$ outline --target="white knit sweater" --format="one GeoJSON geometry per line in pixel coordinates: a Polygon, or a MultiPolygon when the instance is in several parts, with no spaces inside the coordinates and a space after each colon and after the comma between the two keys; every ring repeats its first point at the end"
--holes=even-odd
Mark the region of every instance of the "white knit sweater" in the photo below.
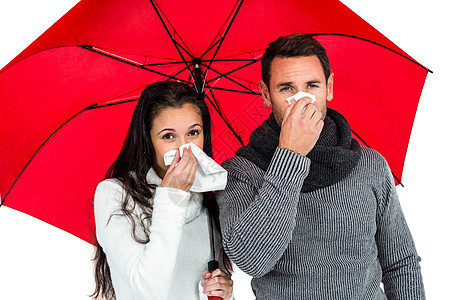
{"type": "MultiPolygon", "coordinates": [[[[153,200],[153,213],[150,228],[150,241],[146,244],[136,243],[131,234],[132,227],[130,223],[125,217],[113,215],[120,212],[124,190],[116,179],[103,180],[97,187],[95,195],[95,217],[97,238],[106,255],[117,300],[150,299],[160,300],[171,299],[208,299],[201,291],[200,281],[202,272],[207,268],[207,263],[210,259],[210,249],[207,213],[202,207],[202,194],[187,192],[173,188],[159,186],[162,181],[152,168],[147,175],[147,182],[158,185],[153,200]]],[[[138,215],[142,212],[136,207],[135,211],[138,215]]],[[[142,234],[142,228],[138,228],[137,233],[142,234]]]]}

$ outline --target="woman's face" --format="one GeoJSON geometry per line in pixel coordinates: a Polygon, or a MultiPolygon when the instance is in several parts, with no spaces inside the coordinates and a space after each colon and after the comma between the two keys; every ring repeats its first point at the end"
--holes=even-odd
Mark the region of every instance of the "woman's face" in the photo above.
{"type": "Polygon", "coordinates": [[[195,106],[191,104],[184,104],[182,107],[178,108],[169,107],[164,109],[154,118],[151,130],[150,131],[151,141],[155,151],[155,159],[153,167],[159,177],[164,178],[165,174],[169,167],[170,166],[165,166],[163,155],[168,151],[177,149],[182,145],[191,142],[195,144],[200,148],[203,149],[204,137],[202,120],[199,109],[195,106]]]}

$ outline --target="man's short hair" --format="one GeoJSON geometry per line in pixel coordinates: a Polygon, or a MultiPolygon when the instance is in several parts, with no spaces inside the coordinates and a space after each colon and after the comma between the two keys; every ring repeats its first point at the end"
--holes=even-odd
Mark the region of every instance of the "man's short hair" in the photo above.
{"type": "Polygon", "coordinates": [[[325,48],[315,39],[311,35],[297,34],[293,34],[291,35],[279,37],[276,41],[270,42],[261,59],[261,74],[263,82],[270,88],[271,68],[272,63],[275,57],[286,58],[308,56],[317,56],[322,66],[326,81],[327,81],[331,73],[331,68],[325,48]]]}

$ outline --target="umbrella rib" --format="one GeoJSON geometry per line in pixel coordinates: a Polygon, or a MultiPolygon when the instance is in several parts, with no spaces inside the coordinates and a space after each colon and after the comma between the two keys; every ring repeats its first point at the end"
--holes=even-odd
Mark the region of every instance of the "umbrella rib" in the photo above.
{"type": "Polygon", "coordinates": [[[222,112],[222,111],[218,102],[211,90],[211,88],[207,83],[207,86],[206,86],[209,90],[214,101],[211,100],[206,93],[204,93],[207,98],[219,115],[229,127],[231,126],[225,118],[225,117],[222,112]]]}
{"type": "MultiPolygon", "coordinates": [[[[211,102],[210,98],[208,98],[208,99],[215,109],[219,114],[220,115],[222,115],[222,111],[218,102],[214,95],[213,96],[211,89],[211,85],[210,87],[208,83],[206,86],[206,88],[210,90],[209,91],[211,94],[214,101],[214,103],[211,102]],[[215,102],[215,106],[214,104],[215,102]]],[[[205,95],[207,94],[205,93],[204,93],[205,95]]]]}
{"type": "Polygon", "coordinates": [[[241,0],[239,3],[237,8],[232,17],[230,22],[227,27],[222,38],[219,39],[220,42],[219,43],[213,55],[205,72],[205,79],[210,67],[216,56],[223,43],[223,42],[227,35],[230,29],[232,24],[233,24],[236,17],[242,6],[244,0],[241,0]]]}
{"type": "MultiPolygon", "coordinates": [[[[367,142],[352,129],[351,130],[351,131],[359,140],[363,142],[365,146],[372,149],[373,148],[369,146],[367,142]]],[[[404,187],[403,183],[400,180],[392,171],[391,172],[393,176],[402,187],[404,187]]]]}
{"type": "Polygon", "coordinates": [[[237,68],[230,71],[226,73],[222,74],[218,72],[218,73],[222,75],[209,80],[208,83],[214,81],[237,71],[253,64],[260,61],[260,59],[256,60],[253,60],[250,62],[237,68]]]}
{"type": "MultiPolygon", "coordinates": [[[[251,92],[253,92],[253,90],[247,87],[233,79],[228,76],[227,75],[220,72],[216,70],[211,67],[210,69],[215,72],[221,75],[219,78],[224,77],[229,80],[238,85],[251,92]]],[[[204,65],[203,63],[202,65],[204,65]]]]}
{"type": "Polygon", "coordinates": [[[193,55],[192,55],[190,50],[188,48],[187,44],[183,41],[181,37],[177,32],[166,15],[165,14],[161,9],[159,5],[153,0],[149,0],[153,2],[152,4],[155,11],[159,17],[168,34],[172,41],[180,46],[182,50],[184,50],[188,56],[189,55],[192,59],[194,59],[193,55]],[[169,24],[173,30],[174,34],[175,35],[171,35],[167,25],[165,24],[169,24]],[[176,35],[185,46],[181,45],[178,41],[176,41],[174,37],[176,35]],[[164,17],[167,21],[167,23],[163,21],[164,17]]]}
{"type": "Polygon", "coordinates": [[[239,93],[255,95],[262,95],[261,93],[253,92],[247,92],[247,91],[231,89],[218,87],[213,86],[212,85],[209,89],[226,91],[239,93]]]}
{"type": "Polygon", "coordinates": [[[391,171],[391,173],[393,176],[402,187],[404,187],[403,183],[402,183],[398,177],[391,171]]]}
{"type": "MultiPolygon", "coordinates": [[[[182,64],[185,62],[181,61],[177,61],[175,62],[166,62],[162,63],[144,64],[141,66],[145,67],[159,66],[170,65],[182,64]]],[[[217,62],[250,62],[255,60],[253,59],[218,59],[214,61],[217,62]]],[[[189,64],[192,65],[194,61],[193,60],[192,60],[185,61],[189,64]]],[[[200,60],[204,62],[208,62],[211,60],[200,60]]]]}
{"type": "Polygon", "coordinates": [[[210,51],[220,42],[221,42],[222,38],[219,39],[212,45],[201,55],[199,59],[201,59],[210,51]]]}
{"type": "Polygon", "coordinates": [[[3,199],[0,204],[0,207],[3,206],[9,194],[14,187],[17,182],[30,164],[37,155],[41,150],[49,141],[52,137],[56,135],[64,126],[76,117],[86,111],[101,108],[132,102],[140,100],[138,97],[130,99],[119,101],[112,103],[100,104],[93,104],[87,107],[75,114],[58,127],[41,145],[32,156],[27,163],[15,180],[3,199]]]}
{"type": "Polygon", "coordinates": [[[347,34],[335,33],[312,33],[308,35],[315,36],[324,36],[328,35],[333,36],[340,36],[353,38],[361,40],[372,43],[386,49],[395,53],[412,62],[423,68],[425,70],[430,73],[433,73],[433,71],[427,68],[413,59],[405,55],[400,53],[397,51],[390,48],[386,46],[371,40],[357,36],[347,34]]]}
{"type": "MultiPolygon", "coordinates": [[[[210,51],[221,41],[221,38],[220,38],[215,42],[201,55],[200,59],[201,59],[210,51]]],[[[232,12],[238,10],[235,8],[239,6],[243,3],[240,3],[239,4],[236,2],[232,10],[232,12]]],[[[220,36],[220,32],[222,28],[223,28],[225,24],[219,29],[219,31],[216,36],[216,37],[220,36]]],[[[230,17],[230,16],[226,19],[228,20],[230,17]]],[[[231,15],[234,13],[230,14],[231,15]]],[[[243,2],[243,0],[241,1],[243,2]]],[[[236,13],[237,15],[237,12],[236,13]]]]}
{"type": "Polygon", "coordinates": [[[171,38],[174,44],[175,43],[177,45],[187,54],[193,59],[195,58],[190,54],[188,50],[185,49],[183,45],[182,45],[177,41],[173,38],[171,36],[171,38]]]}
{"type": "MultiPolygon", "coordinates": [[[[242,146],[244,146],[242,139],[239,134],[235,131],[231,125],[227,120],[221,110],[219,106],[216,107],[214,104],[213,106],[221,118],[225,123],[230,130],[242,146]]],[[[218,104],[212,91],[210,89],[210,93],[216,104],[218,104]]],[[[213,104],[211,99],[210,98],[206,93],[205,95],[211,104],[213,104]]],[[[207,86],[208,88],[208,85],[207,86]]]]}
{"type": "Polygon", "coordinates": [[[3,206],[9,194],[21,176],[33,160],[41,150],[56,133],[69,122],[77,116],[82,113],[96,106],[96,104],[94,104],[80,111],[67,120],[54,131],[41,145],[32,156],[27,163],[15,180],[3,199],[0,204],[0,207],[3,206]]]}
{"type": "Polygon", "coordinates": [[[138,68],[144,70],[155,73],[162,76],[172,79],[173,78],[177,80],[188,84],[189,82],[180,78],[176,77],[174,77],[170,75],[150,69],[147,68],[142,65],[138,65],[134,63],[109,54],[95,49],[91,46],[87,45],[78,45],[78,47],[80,47],[86,50],[102,55],[107,57],[124,63],[138,68]]]}
{"type": "Polygon", "coordinates": [[[178,42],[176,42],[174,38],[170,32],[160,13],[153,0],[149,0],[151,3],[160,20],[166,31],[166,32],[173,43],[177,51],[190,73],[191,77],[194,77],[192,70],[190,69],[186,60],[182,54],[180,48],[177,46],[179,46],[193,59],[195,58],[181,46],[178,42]]]}
{"type": "Polygon", "coordinates": [[[219,114],[219,116],[222,115],[218,112],[221,110],[217,107],[217,103],[216,103],[209,98],[205,92],[204,94],[208,100],[211,105],[213,106],[214,110],[216,110],[219,114]]]}
{"type": "MultiPolygon", "coordinates": [[[[213,61],[218,62],[254,62],[254,61],[256,62],[260,60],[258,59],[217,59],[213,61]]],[[[212,60],[201,60],[204,62],[209,62],[212,60]]]]}
{"type": "MultiPolygon", "coordinates": [[[[160,63],[148,64],[144,64],[141,66],[146,67],[158,66],[171,65],[182,64],[185,62],[181,61],[176,61],[178,62],[170,62],[160,63]]],[[[192,61],[187,61],[188,63],[192,63],[192,61]]]]}
{"type": "Polygon", "coordinates": [[[96,109],[101,108],[123,104],[131,102],[137,101],[140,99],[138,98],[134,98],[134,97],[131,99],[123,100],[115,102],[102,104],[94,104],[85,109],[84,111],[88,110],[92,110],[96,109]]]}
{"type": "Polygon", "coordinates": [[[182,69],[168,78],[168,80],[175,79],[177,79],[178,80],[176,76],[178,75],[187,69],[189,69],[190,66],[192,66],[192,62],[191,64],[186,66],[182,69]]]}

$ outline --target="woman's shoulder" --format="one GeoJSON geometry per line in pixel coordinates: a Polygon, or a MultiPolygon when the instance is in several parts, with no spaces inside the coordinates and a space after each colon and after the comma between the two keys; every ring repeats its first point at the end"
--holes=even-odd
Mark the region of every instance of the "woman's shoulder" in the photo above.
{"type": "Polygon", "coordinates": [[[106,192],[123,191],[124,189],[123,185],[119,179],[115,178],[107,178],[109,179],[105,179],[98,183],[98,184],[96,188],[96,194],[99,192],[106,192]]]}
{"type": "Polygon", "coordinates": [[[108,179],[103,179],[102,181],[98,183],[97,188],[100,187],[105,188],[109,187],[110,188],[117,187],[121,187],[122,189],[122,184],[120,180],[117,178],[106,178],[108,179]]]}
{"type": "Polygon", "coordinates": [[[116,203],[121,202],[126,193],[124,188],[120,180],[116,178],[109,178],[103,180],[97,185],[94,196],[94,202],[97,207],[101,202],[104,205],[110,204],[115,206],[116,203]]]}

